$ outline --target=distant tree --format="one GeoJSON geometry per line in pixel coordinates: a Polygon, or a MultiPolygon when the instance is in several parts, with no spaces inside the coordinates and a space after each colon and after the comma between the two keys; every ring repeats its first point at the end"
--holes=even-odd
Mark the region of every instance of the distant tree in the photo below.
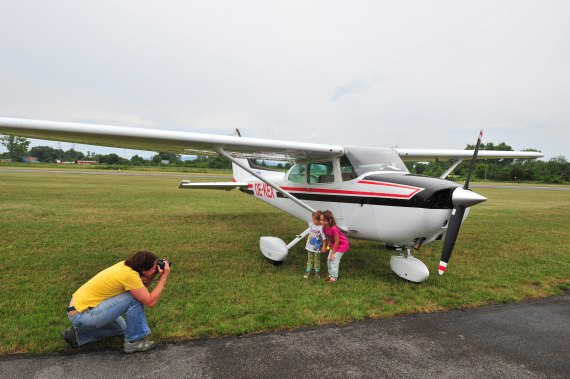
{"type": "Polygon", "coordinates": [[[228,158],[221,156],[209,156],[199,155],[194,160],[185,162],[185,165],[189,167],[210,168],[231,168],[231,162],[228,158]]]}
{"type": "Polygon", "coordinates": [[[63,161],[73,162],[77,160],[82,160],[86,157],[85,156],[82,152],[77,151],[72,148],[68,150],[63,153],[63,161]]]}
{"type": "Polygon", "coordinates": [[[427,167],[427,165],[423,163],[418,163],[414,165],[415,172],[420,175],[424,173],[426,171],[427,167]]]}
{"type": "Polygon", "coordinates": [[[132,162],[128,160],[123,158],[114,153],[110,153],[112,154],[105,155],[101,155],[98,157],[99,163],[101,163],[109,165],[130,165],[131,163],[132,162]]]}
{"type": "Polygon", "coordinates": [[[135,156],[131,157],[131,163],[134,165],[138,166],[142,166],[146,164],[146,162],[143,158],[138,155],[133,155],[135,156]]]}
{"type": "Polygon", "coordinates": [[[38,158],[38,161],[42,162],[53,163],[62,158],[61,150],[57,150],[49,146],[33,146],[29,151],[30,155],[38,158]]]}
{"type": "Polygon", "coordinates": [[[548,177],[544,180],[550,183],[562,183],[570,181],[570,164],[565,157],[561,156],[557,156],[552,158],[546,163],[546,167],[548,172],[548,177]]]}
{"type": "Polygon", "coordinates": [[[3,146],[7,148],[10,158],[13,162],[17,162],[22,160],[22,158],[26,155],[30,142],[30,141],[23,137],[22,137],[8,135],[0,137],[0,140],[3,146]]]}

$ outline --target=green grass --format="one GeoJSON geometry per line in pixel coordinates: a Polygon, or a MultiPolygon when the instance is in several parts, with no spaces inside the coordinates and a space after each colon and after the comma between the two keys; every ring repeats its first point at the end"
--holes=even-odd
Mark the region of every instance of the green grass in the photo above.
{"type": "MultiPolygon", "coordinates": [[[[390,269],[388,252],[378,243],[352,240],[350,250],[341,263],[341,280],[334,284],[302,278],[306,256],[301,242],[294,248],[285,264],[276,268],[266,262],[259,251],[259,236],[274,235],[288,241],[305,228],[305,224],[251,197],[236,191],[179,190],[179,178],[167,176],[77,175],[0,171],[0,257],[2,261],[0,309],[0,354],[53,352],[68,349],[58,333],[70,325],[64,311],[72,293],[95,273],[141,249],[146,249],[173,260],[173,269],[159,306],[147,310],[153,340],[170,341],[244,334],[277,329],[286,329],[422,312],[430,312],[555,295],[570,289],[570,194],[564,191],[476,189],[490,200],[474,208],[462,229],[447,273],[440,278],[436,273],[442,243],[425,246],[416,256],[424,261],[433,273],[428,281],[418,285],[401,280],[390,269]]],[[[85,349],[119,347],[121,342],[118,338],[85,349]]]]}

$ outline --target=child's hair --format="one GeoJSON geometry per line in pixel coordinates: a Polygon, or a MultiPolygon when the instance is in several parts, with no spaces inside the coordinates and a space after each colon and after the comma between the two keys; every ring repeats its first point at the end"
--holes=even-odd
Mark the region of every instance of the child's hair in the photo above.
{"type": "Polygon", "coordinates": [[[312,218],[315,219],[319,220],[320,222],[320,217],[322,216],[323,212],[319,210],[316,211],[312,213],[312,218]]]}
{"type": "Polygon", "coordinates": [[[323,212],[323,215],[329,226],[334,226],[336,225],[336,221],[331,211],[329,210],[327,210],[323,212]]]}

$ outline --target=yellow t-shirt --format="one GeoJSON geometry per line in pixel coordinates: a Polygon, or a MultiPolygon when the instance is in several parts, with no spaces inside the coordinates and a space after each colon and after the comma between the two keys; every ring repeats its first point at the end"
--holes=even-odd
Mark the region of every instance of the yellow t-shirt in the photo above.
{"type": "Polygon", "coordinates": [[[125,265],[125,261],[122,261],[100,272],[79,288],[73,295],[74,306],[77,311],[82,312],[88,308],[93,308],[103,301],[107,299],[128,291],[144,287],[141,277],[135,270],[125,265]]]}

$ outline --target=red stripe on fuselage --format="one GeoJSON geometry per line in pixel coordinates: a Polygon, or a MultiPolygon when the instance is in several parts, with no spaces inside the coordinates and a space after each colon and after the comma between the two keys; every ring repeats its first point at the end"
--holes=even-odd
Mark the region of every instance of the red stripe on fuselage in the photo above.
{"type": "MultiPolygon", "coordinates": [[[[349,190],[333,189],[313,187],[311,188],[301,187],[281,186],[282,189],[286,191],[301,193],[321,194],[326,195],[326,194],[341,195],[352,195],[374,197],[388,198],[409,200],[416,194],[424,190],[423,188],[385,182],[379,182],[362,180],[358,182],[358,184],[369,185],[376,185],[411,190],[411,192],[406,194],[402,194],[383,192],[349,190]]],[[[248,184],[248,189],[253,189],[253,184],[248,184]]]]}
{"type": "Polygon", "coordinates": [[[296,192],[310,193],[315,194],[323,194],[346,195],[355,195],[375,197],[389,198],[404,199],[409,199],[418,192],[424,189],[419,188],[414,188],[414,192],[407,194],[386,193],[382,192],[357,191],[353,190],[339,190],[335,189],[315,188],[286,187],[280,187],[287,191],[296,192]]]}
{"type": "Polygon", "coordinates": [[[408,196],[408,199],[412,197],[416,194],[421,191],[423,191],[423,188],[422,188],[411,186],[386,182],[381,182],[365,180],[362,180],[358,182],[359,184],[374,185],[389,187],[402,188],[402,189],[413,190],[408,196]]]}

